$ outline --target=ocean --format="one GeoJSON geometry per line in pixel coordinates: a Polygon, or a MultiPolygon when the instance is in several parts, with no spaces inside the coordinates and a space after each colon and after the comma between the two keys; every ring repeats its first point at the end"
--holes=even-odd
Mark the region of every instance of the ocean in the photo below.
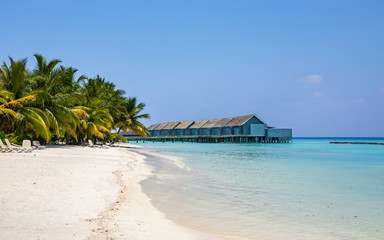
{"type": "Polygon", "coordinates": [[[355,138],[351,139],[304,138],[295,140],[289,144],[242,144],[228,143],[224,144],[202,143],[139,143],[148,154],[147,162],[154,167],[154,175],[141,183],[144,191],[151,199],[154,205],[173,221],[189,228],[230,239],[365,239],[384,239],[384,145],[341,145],[328,143],[332,141],[353,141],[384,142],[384,138],[364,139],[355,138]]]}

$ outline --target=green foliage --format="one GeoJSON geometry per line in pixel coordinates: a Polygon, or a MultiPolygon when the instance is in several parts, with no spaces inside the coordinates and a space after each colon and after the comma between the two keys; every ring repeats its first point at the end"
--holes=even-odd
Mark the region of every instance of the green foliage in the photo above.
{"type": "Polygon", "coordinates": [[[52,140],[70,143],[80,143],[87,140],[114,141],[118,140],[127,141],[119,133],[123,131],[132,130],[144,137],[149,132],[140,121],[141,118],[149,118],[149,114],[140,114],[146,104],[142,103],[137,104],[136,98],[128,98],[124,97],[125,92],[101,77],[89,78],[82,76],[75,78],[76,68],[60,66],[61,61],[57,59],[48,62],[42,55],[35,54],[36,66],[32,71],[26,69],[27,59],[13,60],[10,56],[8,64],[4,62],[0,69],[0,129],[0,138],[7,137],[13,142],[18,143],[25,139],[38,139],[43,142],[48,142],[52,140]]]}
{"type": "Polygon", "coordinates": [[[119,113],[118,119],[118,123],[116,125],[118,128],[118,132],[119,134],[121,130],[125,131],[132,130],[136,133],[144,137],[149,133],[147,128],[139,121],[142,118],[150,118],[149,114],[141,114],[141,112],[144,108],[146,104],[142,103],[137,104],[137,100],[134,96],[133,98],[129,98],[128,100],[123,102],[121,106],[121,110],[119,113]]]}
{"type": "Polygon", "coordinates": [[[0,130],[0,139],[4,141],[5,139],[6,137],[7,139],[7,136],[4,131],[0,130]]]}

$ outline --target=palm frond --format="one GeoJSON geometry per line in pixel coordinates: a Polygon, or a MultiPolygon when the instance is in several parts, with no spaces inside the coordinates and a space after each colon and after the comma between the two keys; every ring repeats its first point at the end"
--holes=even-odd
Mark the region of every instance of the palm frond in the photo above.
{"type": "Polygon", "coordinates": [[[90,122],[87,125],[87,127],[88,131],[91,136],[95,136],[99,138],[103,139],[103,134],[98,130],[96,125],[94,123],[90,122]]]}
{"type": "Polygon", "coordinates": [[[14,118],[17,118],[17,114],[14,110],[7,108],[2,108],[0,105],[0,116],[10,116],[14,118]]]}
{"type": "Polygon", "coordinates": [[[6,103],[7,104],[0,105],[0,107],[14,108],[18,108],[22,106],[23,104],[28,102],[35,98],[37,96],[35,95],[30,95],[28,96],[11,101],[6,103]]]}

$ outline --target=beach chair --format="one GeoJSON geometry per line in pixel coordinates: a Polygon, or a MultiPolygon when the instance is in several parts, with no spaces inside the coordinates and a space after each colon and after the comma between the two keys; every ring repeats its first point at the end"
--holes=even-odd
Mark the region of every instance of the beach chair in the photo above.
{"type": "Polygon", "coordinates": [[[119,147],[121,146],[116,143],[110,143],[106,146],[113,147],[119,147]]]}
{"type": "Polygon", "coordinates": [[[19,152],[19,153],[23,151],[22,146],[16,145],[17,144],[12,145],[8,139],[5,139],[5,141],[7,145],[7,147],[11,149],[11,151],[15,151],[19,152]]]}
{"type": "Polygon", "coordinates": [[[33,149],[31,145],[31,141],[29,140],[23,140],[22,145],[22,151],[28,152],[32,152],[33,150],[33,149]]]}
{"type": "Polygon", "coordinates": [[[108,145],[101,142],[98,142],[94,145],[97,146],[98,146],[102,148],[109,148],[109,146],[108,145]]]}
{"type": "Polygon", "coordinates": [[[0,148],[1,152],[10,152],[13,150],[5,145],[4,144],[2,140],[0,138],[0,148]]]}
{"type": "Polygon", "coordinates": [[[32,145],[32,147],[38,149],[38,150],[42,150],[46,149],[46,146],[42,146],[39,141],[36,141],[36,140],[32,142],[33,147],[32,145]]]}
{"type": "Polygon", "coordinates": [[[101,146],[94,145],[92,141],[90,140],[88,140],[88,147],[95,148],[100,148],[101,146]]]}
{"type": "Polygon", "coordinates": [[[106,143],[105,145],[108,147],[115,147],[117,146],[111,143],[106,143]]]}
{"type": "Polygon", "coordinates": [[[97,146],[101,146],[99,147],[103,148],[109,149],[109,146],[105,144],[100,144],[102,145],[95,145],[97,146]]]}

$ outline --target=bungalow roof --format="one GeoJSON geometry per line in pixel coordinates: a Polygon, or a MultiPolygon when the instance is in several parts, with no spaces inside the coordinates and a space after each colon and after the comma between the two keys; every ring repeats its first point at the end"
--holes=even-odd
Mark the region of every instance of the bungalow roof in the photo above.
{"type": "Polygon", "coordinates": [[[163,130],[170,130],[175,128],[180,122],[170,122],[168,125],[163,128],[163,130]]]}
{"type": "Polygon", "coordinates": [[[161,124],[158,123],[157,124],[153,124],[147,128],[149,129],[147,130],[153,130],[154,129],[159,125],[161,124]]]}
{"type": "Polygon", "coordinates": [[[194,129],[201,128],[204,124],[208,122],[208,120],[201,120],[197,121],[189,128],[194,129]]]}
{"type": "Polygon", "coordinates": [[[216,128],[217,127],[224,127],[227,123],[233,119],[233,117],[228,117],[230,118],[224,118],[219,121],[214,127],[216,128]]]}
{"type": "Polygon", "coordinates": [[[184,121],[180,123],[180,124],[175,127],[175,129],[185,129],[187,128],[195,122],[193,121],[184,121]]]}
{"type": "Polygon", "coordinates": [[[206,124],[201,127],[202,128],[211,128],[215,126],[221,119],[213,119],[209,120],[206,124]]]}
{"type": "Polygon", "coordinates": [[[253,114],[249,114],[251,115],[239,116],[238,116],[231,120],[226,126],[229,127],[236,126],[240,126],[242,125],[251,118],[256,116],[253,114]]]}
{"type": "Polygon", "coordinates": [[[154,130],[161,130],[169,123],[167,122],[163,123],[162,123],[157,126],[154,130]]]}

